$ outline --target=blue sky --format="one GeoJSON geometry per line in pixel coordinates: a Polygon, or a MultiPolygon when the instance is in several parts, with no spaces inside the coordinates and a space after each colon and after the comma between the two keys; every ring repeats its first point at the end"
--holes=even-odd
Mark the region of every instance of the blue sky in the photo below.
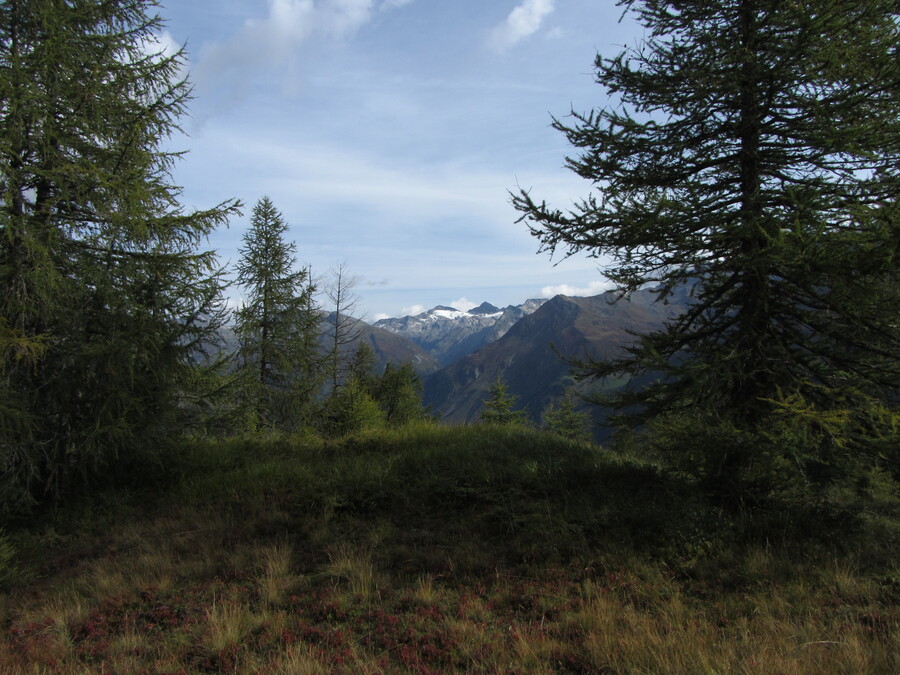
{"type": "Polygon", "coordinates": [[[561,292],[576,295],[596,294],[605,288],[597,261],[584,256],[553,260],[541,252],[510,204],[508,192],[520,186],[562,208],[591,188],[562,166],[571,149],[563,135],[550,128],[551,117],[606,105],[606,93],[592,80],[595,53],[611,56],[635,41],[640,29],[610,0],[165,0],[161,12],[168,25],[163,42],[187,46],[188,66],[195,93],[190,118],[181,122],[189,137],[175,138],[176,146],[189,152],[174,172],[187,206],[207,207],[233,196],[246,203],[245,215],[213,235],[211,244],[225,260],[235,260],[253,203],[267,194],[289,222],[299,261],[327,278],[328,270],[343,262],[356,278],[360,312],[368,319],[402,315],[439,304],[468,308],[486,300],[501,306],[561,292]]]}

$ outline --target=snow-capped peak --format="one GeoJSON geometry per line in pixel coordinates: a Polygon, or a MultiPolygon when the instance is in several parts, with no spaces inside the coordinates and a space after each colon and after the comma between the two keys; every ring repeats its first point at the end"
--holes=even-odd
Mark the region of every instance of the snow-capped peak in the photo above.
{"type": "Polygon", "coordinates": [[[378,320],[375,325],[408,338],[421,346],[443,363],[447,363],[487,343],[499,338],[520,318],[535,311],[544,301],[530,300],[519,306],[510,306],[502,310],[486,302],[468,311],[462,311],[452,307],[440,306],[414,316],[378,320]]]}
{"type": "Polygon", "coordinates": [[[453,308],[447,308],[442,307],[438,308],[435,308],[425,313],[426,317],[454,320],[467,316],[468,313],[457,310],[453,308]]]}

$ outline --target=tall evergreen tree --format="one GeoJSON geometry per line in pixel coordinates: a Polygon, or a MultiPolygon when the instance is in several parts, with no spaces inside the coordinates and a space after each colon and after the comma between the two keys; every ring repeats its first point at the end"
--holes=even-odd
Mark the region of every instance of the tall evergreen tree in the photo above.
{"type": "Polygon", "coordinates": [[[175,407],[191,359],[222,317],[219,272],[214,254],[198,250],[208,233],[238,209],[238,203],[228,202],[206,211],[185,212],[178,203],[179,191],[171,182],[170,170],[177,155],[159,148],[175,129],[189,96],[189,85],[179,77],[184,61],[182,54],[167,55],[152,48],[163,25],[150,0],[7,0],[0,5],[0,503],[43,497],[156,436],[175,407]]]}
{"type": "Polygon", "coordinates": [[[317,342],[319,325],[319,312],[314,303],[315,288],[307,268],[296,269],[296,245],[283,239],[288,227],[283,217],[268,197],[262,197],[254,207],[249,229],[245,232],[237,269],[237,282],[246,292],[243,305],[236,313],[236,328],[240,343],[238,355],[240,369],[245,386],[244,393],[255,419],[262,424],[281,427],[306,423],[313,397],[321,384],[317,342]]]}
{"type": "Polygon", "coordinates": [[[401,426],[411,422],[424,420],[429,417],[429,413],[422,401],[422,383],[411,363],[405,362],[398,367],[388,364],[378,383],[376,398],[384,411],[388,424],[395,426],[401,426]]]}
{"type": "Polygon", "coordinates": [[[607,274],[625,294],[654,283],[662,299],[680,287],[692,289],[691,307],[661,330],[645,336],[621,359],[583,364],[582,375],[602,377],[619,373],[659,373],[656,384],[618,399],[618,404],[644,420],[676,411],[701,411],[744,430],[759,429],[790,400],[794,408],[865,410],[873,400],[896,406],[900,374],[900,286],[898,282],[900,165],[900,24],[897,0],[620,0],[645,26],[648,38],[611,59],[596,57],[597,81],[615,97],[612,107],[573,116],[574,123],[553,122],[582,154],[567,160],[569,168],[595,185],[595,192],[563,213],[521,191],[512,199],[544,249],[612,258],[607,274]]]}

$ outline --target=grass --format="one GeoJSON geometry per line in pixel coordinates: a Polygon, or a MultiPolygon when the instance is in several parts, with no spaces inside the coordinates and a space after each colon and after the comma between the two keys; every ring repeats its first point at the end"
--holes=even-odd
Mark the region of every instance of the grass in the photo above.
{"type": "Polygon", "coordinates": [[[182,445],[164,459],[166,479],[149,488],[107,490],[4,531],[14,574],[0,597],[0,672],[257,673],[891,673],[900,671],[900,572],[896,560],[896,499],[892,492],[838,515],[833,502],[822,508],[776,503],[753,513],[725,513],[704,502],[689,483],[657,467],[599,449],[522,430],[415,426],[326,442],[315,438],[238,439],[182,445]]]}

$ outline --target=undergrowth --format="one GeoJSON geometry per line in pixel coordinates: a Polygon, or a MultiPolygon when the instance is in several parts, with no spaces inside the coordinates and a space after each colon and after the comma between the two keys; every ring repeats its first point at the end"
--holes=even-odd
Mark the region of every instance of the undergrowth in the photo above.
{"type": "Polygon", "coordinates": [[[165,470],[153,483],[126,482],[9,528],[2,538],[6,589],[0,597],[0,672],[508,673],[591,672],[620,673],[795,673],[898,672],[900,571],[895,560],[898,522],[892,483],[861,496],[831,495],[806,501],[778,495],[743,512],[724,512],[704,500],[689,480],[641,460],[522,429],[493,427],[452,428],[420,424],[326,441],[314,436],[228,439],[175,445],[158,459],[165,470]]]}

